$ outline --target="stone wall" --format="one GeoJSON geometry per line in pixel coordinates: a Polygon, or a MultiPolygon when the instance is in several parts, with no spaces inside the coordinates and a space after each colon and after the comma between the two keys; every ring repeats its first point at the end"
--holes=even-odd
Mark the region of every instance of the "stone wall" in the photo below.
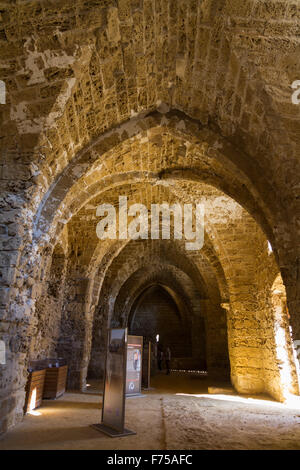
{"type": "Polygon", "coordinates": [[[206,350],[208,367],[229,370],[225,352],[227,333],[232,382],[240,392],[267,392],[281,400],[285,392],[284,380],[276,349],[276,333],[285,331],[287,362],[291,362],[292,390],[297,389],[291,344],[300,340],[299,239],[299,108],[291,103],[291,83],[299,78],[298,55],[299,10],[297,1],[248,0],[208,0],[204,2],[173,0],[150,1],[39,0],[22,2],[2,2],[0,8],[0,79],[6,81],[6,104],[0,104],[0,269],[0,338],[6,343],[6,365],[0,365],[0,431],[6,430],[22,419],[28,359],[56,353],[65,355],[70,365],[69,386],[84,387],[96,329],[103,350],[106,324],[125,320],[135,292],[132,286],[127,300],[121,287],[134,278],[135,268],[144,269],[143,283],[155,273],[144,268],[156,257],[155,269],[162,265],[173,266],[163,279],[178,289],[179,271],[190,278],[201,297],[198,307],[192,302],[193,294],[181,285],[180,296],[190,300],[192,316],[197,326],[197,307],[206,312],[206,350]],[[143,202],[148,207],[153,202],[195,202],[203,199],[206,204],[205,244],[200,253],[184,253],[182,247],[158,243],[150,249],[148,242],[136,246],[128,242],[108,241],[100,243],[95,234],[97,203],[116,202],[119,194],[128,194],[130,202],[143,202]],[[54,268],[60,257],[52,256],[60,243],[65,257],[64,270],[54,268]],[[274,281],[280,272],[285,290],[275,293],[274,281]],[[114,310],[119,293],[126,308],[114,310]],[[268,256],[267,239],[272,243],[273,255],[268,256]]]}

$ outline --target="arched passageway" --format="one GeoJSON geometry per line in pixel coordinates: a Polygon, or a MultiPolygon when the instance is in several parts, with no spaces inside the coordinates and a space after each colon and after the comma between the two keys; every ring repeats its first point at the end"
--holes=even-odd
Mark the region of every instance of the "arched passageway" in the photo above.
{"type": "MultiPolygon", "coordinates": [[[[295,35],[299,21],[296,4],[251,0],[247,2],[178,0],[97,2],[39,2],[12,2],[1,9],[1,61],[7,99],[0,107],[1,192],[0,253],[0,316],[0,340],[5,348],[5,364],[0,364],[0,432],[5,432],[22,420],[29,361],[62,356],[68,365],[68,389],[86,391],[87,379],[104,377],[107,328],[121,326],[152,340],[159,334],[162,343],[171,345],[174,369],[207,370],[210,380],[227,381],[237,394],[265,394],[280,402],[299,394],[300,303],[299,270],[299,111],[289,99],[291,81],[296,80],[298,45],[295,35]],[[152,236],[148,216],[155,205],[203,207],[203,247],[191,251],[171,223],[170,237],[163,236],[165,221],[158,219],[159,236],[152,236]],[[143,205],[144,215],[132,230],[147,221],[147,230],[132,238],[119,227],[125,210],[120,201],[125,197],[130,212],[128,225],[143,205]],[[98,206],[110,207],[115,219],[114,237],[99,239],[97,228],[100,221],[98,206]]],[[[196,233],[196,220],[192,219],[191,230],[196,233]]]]}
{"type": "MultiPolygon", "coordinates": [[[[156,342],[162,345],[162,347],[170,347],[173,359],[173,367],[178,366],[178,361],[184,361],[184,358],[192,357],[191,330],[186,314],[175,301],[174,294],[171,289],[158,284],[155,284],[145,289],[135,301],[130,313],[129,322],[129,332],[132,334],[145,336],[146,341],[156,342]]],[[[202,338],[202,354],[197,362],[198,367],[203,367],[205,360],[205,351],[203,339],[205,335],[203,330],[199,335],[199,342],[202,338]]],[[[182,368],[189,367],[186,365],[181,365],[182,368]]]]}

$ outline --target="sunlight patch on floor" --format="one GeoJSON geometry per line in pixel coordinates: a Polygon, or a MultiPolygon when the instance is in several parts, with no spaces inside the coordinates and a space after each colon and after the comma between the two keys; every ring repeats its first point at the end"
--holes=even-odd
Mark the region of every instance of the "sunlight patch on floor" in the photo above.
{"type": "Polygon", "coordinates": [[[293,395],[289,396],[285,402],[283,403],[272,401],[271,400],[255,398],[238,396],[225,394],[199,394],[179,393],[174,394],[180,396],[188,396],[198,398],[209,398],[217,400],[236,402],[239,403],[252,404],[269,407],[277,407],[282,409],[287,408],[291,409],[300,410],[300,397],[293,395]]]}

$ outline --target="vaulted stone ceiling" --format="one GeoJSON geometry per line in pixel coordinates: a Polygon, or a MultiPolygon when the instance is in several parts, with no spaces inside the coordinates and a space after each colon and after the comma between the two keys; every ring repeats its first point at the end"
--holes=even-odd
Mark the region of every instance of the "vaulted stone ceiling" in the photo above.
{"type": "MultiPolygon", "coordinates": [[[[257,188],[258,196],[254,204],[265,205],[264,212],[273,212],[272,230],[280,239],[276,252],[287,237],[284,229],[278,228],[279,220],[296,226],[299,163],[298,152],[299,109],[290,102],[290,83],[297,78],[298,24],[299,13],[296,2],[279,2],[249,1],[241,3],[234,1],[100,1],[81,2],[60,1],[4,2],[1,10],[2,74],[8,89],[8,104],[2,111],[2,138],[4,162],[4,185],[11,189],[10,172],[14,174],[14,185],[26,191],[36,212],[45,193],[61,176],[63,170],[79,151],[106,131],[137,116],[156,110],[176,109],[214,130],[216,136],[222,136],[238,150],[237,162],[244,175],[257,188]]],[[[185,166],[190,167],[190,162],[183,155],[185,166]]],[[[215,163],[210,161],[206,166],[215,169],[215,163]]],[[[268,237],[272,239],[273,232],[266,230],[268,237]]],[[[118,148],[113,148],[114,155],[118,155],[118,148]]],[[[244,188],[238,188],[240,198],[244,188]]],[[[177,152],[176,166],[180,165],[177,152]]],[[[99,156],[103,161],[103,148],[99,156]]]]}
{"type": "Polygon", "coordinates": [[[267,179],[286,186],[283,175],[289,175],[289,189],[294,186],[292,180],[297,159],[299,112],[291,103],[289,91],[292,81],[297,78],[298,66],[296,58],[299,51],[299,31],[297,2],[267,1],[219,1],[100,1],[62,1],[2,2],[1,27],[2,77],[7,80],[10,105],[3,114],[3,137],[8,129],[17,131],[23,148],[36,149],[34,164],[44,167],[48,182],[59,173],[69,159],[93,138],[135,115],[156,109],[161,102],[207,124],[218,126],[221,133],[235,142],[262,168],[267,179]]]}
{"type": "Polygon", "coordinates": [[[292,82],[300,78],[300,8],[297,0],[35,0],[0,2],[0,78],[7,86],[7,104],[0,107],[1,193],[1,229],[5,238],[1,246],[3,304],[1,309],[3,320],[1,327],[10,344],[11,359],[17,371],[5,371],[5,390],[13,390],[19,403],[28,353],[48,353],[57,342],[57,332],[49,334],[47,326],[54,311],[62,312],[60,347],[70,357],[71,371],[70,383],[80,387],[85,381],[94,329],[108,319],[125,318],[139,292],[153,282],[162,283],[188,299],[201,298],[201,312],[207,317],[211,352],[221,331],[223,353],[228,328],[232,380],[238,390],[266,391],[281,399],[282,393],[276,360],[270,294],[273,283],[280,270],[287,290],[287,299],[295,338],[300,338],[299,303],[299,194],[300,108],[291,103],[292,82]],[[180,241],[99,241],[96,236],[96,206],[104,201],[116,204],[121,193],[128,195],[130,203],[181,202],[205,202],[205,246],[198,252],[187,252],[180,241]],[[64,292],[54,299],[50,288],[56,251],[64,267],[57,282],[64,285],[64,292]],[[268,253],[267,240],[272,244],[274,254],[268,253]]]}

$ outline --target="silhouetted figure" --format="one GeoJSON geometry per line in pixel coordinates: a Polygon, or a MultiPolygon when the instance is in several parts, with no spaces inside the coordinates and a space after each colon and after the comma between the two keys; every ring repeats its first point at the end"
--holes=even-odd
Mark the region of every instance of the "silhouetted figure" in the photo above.
{"type": "Polygon", "coordinates": [[[158,352],[158,368],[161,372],[162,368],[162,364],[164,355],[162,350],[160,349],[158,352]]]}
{"type": "Polygon", "coordinates": [[[166,350],[165,357],[166,363],[166,367],[167,371],[166,374],[168,375],[170,374],[171,360],[171,351],[169,347],[167,347],[166,350]]]}

